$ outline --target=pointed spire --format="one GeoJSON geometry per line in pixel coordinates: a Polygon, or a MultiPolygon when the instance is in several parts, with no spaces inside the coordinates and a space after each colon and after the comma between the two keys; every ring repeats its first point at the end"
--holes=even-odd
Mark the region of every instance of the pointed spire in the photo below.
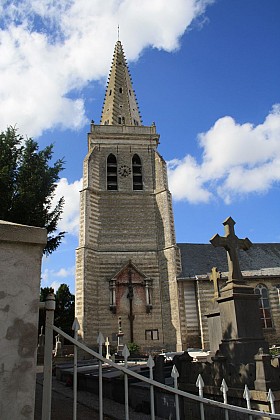
{"type": "Polygon", "coordinates": [[[121,43],[118,39],[115,46],[113,59],[106,91],[101,120],[101,125],[122,125],[135,126],[142,125],[141,119],[134,91],[133,92],[132,83],[121,43]]]}

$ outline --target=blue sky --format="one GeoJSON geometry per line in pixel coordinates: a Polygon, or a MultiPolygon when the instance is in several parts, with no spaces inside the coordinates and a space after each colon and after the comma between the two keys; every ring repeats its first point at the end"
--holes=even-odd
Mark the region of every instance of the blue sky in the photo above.
{"type": "Polygon", "coordinates": [[[1,102],[0,125],[2,131],[10,124],[16,124],[23,135],[34,137],[42,148],[51,142],[55,143],[55,158],[65,157],[66,164],[57,189],[58,196],[65,195],[66,203],[61,228],[68,232],[62,245],[54,254],[43,261],[42,287],[66,282],[74,292],[75,247],[77,247],[79,190],[81,186],[82,163],[87,151],[87,135],[90,119],[99,122],[114,46],[117,39],[117,26],[120,25],[120,38],[124,47],[144,124],[149,125],[155,120],[161,143],[158,150],[168,163],[169,173],[169,186],[172,193],[177,241],[207,243],[216,232],[223,234],[222,221],[230,215],[236,220],[236,232],[241,237],[248,236],[252,242],[280,242],[279,212],[280,162],[280,0],[157,0],[112,0],[106,3],[99,0],[63,0],[57,5],[48,0],[3,1],[0,6],[0,94],[1,102]]]}

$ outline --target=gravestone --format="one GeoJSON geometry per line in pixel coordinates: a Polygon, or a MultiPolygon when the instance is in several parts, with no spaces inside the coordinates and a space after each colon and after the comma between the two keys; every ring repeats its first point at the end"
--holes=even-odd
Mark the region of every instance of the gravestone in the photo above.
{"type": "Polygon", "coordinates": [[[227,253],[228,265],[228,279],[225,285],[220,292],[220,296],[217,300],[219,307],[221,323],[222,341],[219,347],[220,353],[228,359],[235,363],[246,363],[254,361],[254,357],[258,352],[261,347],[266,354],[269,350],[268,345],[264,338],[259,311],[259,297],[254,293],[254,289],[246,284],[243,278],[239,263],[238,255],[239,249],[248,250],[252,245],[251,241],[247,238],[243,239],[239,239],[235,234],[234,228],[235,222],[230,216],[222,223],[225,227],[225,237],[216,234],[210,241],[215,247],[224,247],[227,253]]]}
{"type": "MultiPolygon", "coordinates": [[[[240,239],[235,235],[234,228],[235,221],[230,217],[224,221],[225,231],[225,237],[215,236],[209,241],[215,246],[224,247],[227,253],[229,270],[227,283],[220,291],[218,287],[215,267],[212,273],[214,284],[214,299],[213,308],[208,315],[209,327],[209,336],[213,338],[212,343],[213,347],[216,351],[211,363],[192,362],[186,353],[174,360],[179,372],[179,388],[188,392],[196,393],[196,381],[199,373],[203,379],[205,385],[203,391],[206,398],[221,400],[221,386],[223,379],[226,383],[228,388],[227,398],[228,403],[238,406],[246,406],[243,396],[245,384],[250,391],[252,408],[269,412],[271,407],[267,397],[269,389],[273,391],[276,412],[280,412],[280,368],[272,366],[267,342],[264,340],[260,317],[258,295],[254,295],[254,289],[248,286],[243,279],[238,257],[239,249],[247,250],[252,245],[248,238],[240,239]],[[219,344],[215,338],[215,334],[221,338],[219,344]]],[[[183,409],[185,418],[199,419],[199,404],[185,400],[183,409]]],[[[207,420],[224,420],[224,412],[207,407],[207,420]]]]}

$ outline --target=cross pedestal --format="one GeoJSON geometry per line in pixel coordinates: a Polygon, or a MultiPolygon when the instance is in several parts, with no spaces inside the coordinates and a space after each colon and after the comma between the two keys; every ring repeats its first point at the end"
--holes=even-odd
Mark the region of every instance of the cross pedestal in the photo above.
{"type": "Polygon", "coordinates": [[[253,288],[245,284],[240,268],[238,258],[238,249],[248,250],[252,244],[248,238],[240,239],[235,235],[234,229],[235,221],[230,217],[224,221],[225,231],[225,237],[221,237],[217,234],[209,241],[216,247],[223,247],[226,249],[229,269],[228,274],[228,280],[226,285],[220,292],[220,296],[217,300],[219,307],[221,323],[222,342],[219,347],[220,352],[229,359],[235,362],[246,363],[254,361],[254,356],[258,351],[261,346],[266,354],[268,351],[268,345],[264,339],[259,310],[259,297],[255,294],[253,288]]]}

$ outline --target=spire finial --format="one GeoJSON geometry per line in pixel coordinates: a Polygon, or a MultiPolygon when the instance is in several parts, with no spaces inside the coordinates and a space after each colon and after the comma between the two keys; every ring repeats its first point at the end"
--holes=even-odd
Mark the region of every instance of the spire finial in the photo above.
{"type": "Polygon", "coordinates": [[[118,25],[118,42],[119,40],[119,23],[118,25]]]}

